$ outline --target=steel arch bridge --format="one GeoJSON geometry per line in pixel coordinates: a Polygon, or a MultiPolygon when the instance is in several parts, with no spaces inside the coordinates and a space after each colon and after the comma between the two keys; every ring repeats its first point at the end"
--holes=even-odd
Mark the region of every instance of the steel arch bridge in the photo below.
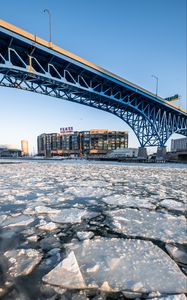
{"type": "Polygon", "coordinates": [[[0,20],[0,86],[20,89],[55,97],[96,108],[114,114],[123,120],[131,127],[138,139],[141,147],[150,146],[163,146],[171,135],[175,132],[177,132],[187,136],[187,112],[161,98],[142,88],[73,54],[68,52],[61,48],[43,40],[4,21],[0,20]]]}

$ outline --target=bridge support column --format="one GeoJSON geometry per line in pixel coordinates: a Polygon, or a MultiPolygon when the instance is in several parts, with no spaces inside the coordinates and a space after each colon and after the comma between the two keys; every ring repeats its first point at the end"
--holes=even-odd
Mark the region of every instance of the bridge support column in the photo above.
{"type": "Polygon", "coordinates": [[[139,147],[138,150],[138,159],[141,160],[147,160],[148,156],[147,153],[147,149],[144,147],[139,147]]]}
{"type": "Polygon", "coordinates": [[[156,160],[158,161],[162,161],[162,162],[166,160],[166,146],[159,146],[157,149],[156,160]]]}

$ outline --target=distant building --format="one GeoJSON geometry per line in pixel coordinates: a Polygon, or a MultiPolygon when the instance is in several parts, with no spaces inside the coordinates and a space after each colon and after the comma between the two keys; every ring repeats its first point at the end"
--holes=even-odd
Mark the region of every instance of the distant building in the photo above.
{"type": "Polygon", "coordinates": [[[68,156],[73,155],[77,156],[96,155],[100,155],[108,153],[110,151],[117,149],[123,149],[128,147],[128,131],[114,131],[102,129],[93,129],[89,131],[75,131],[71,133],[63,133],[61,134],[57,133],[41,134],[37,139],[38,155],[49,156],[68,156]]]}
{"type": "Polygon", "coordinates": [[[171,142],[171,151],[174,152],[179,151],[183,151],[187,150],[187,137],[183,137],[185,138],[176,139],[172,139],[171,142]]]}
{"type": "Polygon", "coordinates": [[[16,148],[15,146],[11,145],[0,145],[0,157],[8,157],[6,158],[12,157],[16,158],[21,156],[21,150],[16,148]]]}
{"type": "Polygon", "coordinates": [[[28,156],[29,154],[28,141],[26,140],[21,140],[21,144],[22,156],[28,156]]]}
{"type": "Polygon", "coordinates": [[[93,129],[89,131],[82,131],[79,133],[80,137],[80,154],[84,155],[99,154],[105,154],[109,152],[110,151],[117,149],[123,149],[128,147],[128,132],[126,131],[115,131],[99,129],[98,130],[94,129],[93,129]]]}
{"type": "Polygon", "coordinates": [[[125,159],[126,158],[137,158],[138,156],[138,148],[127,148],[123,149],[116,149],[109,153],[107,155],[108,158],[125,159]]]}

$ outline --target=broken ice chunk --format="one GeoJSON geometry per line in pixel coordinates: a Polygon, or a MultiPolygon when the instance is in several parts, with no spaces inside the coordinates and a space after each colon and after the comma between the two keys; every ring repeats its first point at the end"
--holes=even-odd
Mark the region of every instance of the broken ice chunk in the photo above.
{"type": "Polygon", "coordinates": [[[81,210],[74,208],[70,209],[65,209],[58,214],[54,216],[50,216],[50,218],[53,222],[60,223],[81,223],[82,217],[86,215],[86,211],[85,210],[81,210]]]}
{"type": "Polygon", "coordinates": [[[81,232],[77,232],[77,236],[80,241],[86,240],[87,239],[91,239],[94,235],[95,234],[91,231],[83,232],[85,231],[79,231],[81,232]]]}
{"type": "Polygon", "coordinates": [[[156,297],[155,299],[155,297],[150,299],[153,300],[186,300],[186,298],[185,294],[179,294],[175,295],[169,295],[160,297],[156,297]]]}
{"type": "Polygon", "coordinates": [[[32,272],[32,271],[36,265],[40,262],[42,258],[42,254],[38,251],[33,249],[21,249],[17,250],[11,250],[4,253],[4,255],[8,258],[10,265],[9,271],[11,276],[14,277],[16,277],[22,275],[27,275],[32,272]]]}
{"type": "Polygon", "coordinates": [[[28,217],[29,216],[20,215],[16,217],[11,217],[6,220],[5,221],[3,225],[5,226],[3,227],[12,227],[27,226],[34,222],[34,218],[28,217]]]}
{"type": "Polygon", "coordinates": [[[35,212],[38,214],[56,214],[60,213],[60,210],[51,208],[46,206],[38,206],[36,207],[35,208],[35,212]]]}
{"type": "Polygon", "coordinates": [[[103,198],[103,201],[107,204],[115,206],[121,206],[130,207],[141,208],[154,209],[155,207],[156,206],[152,203],[151,202],[149,198],[144,198],[129,196],[128,194],[124,195],[118,194],[114,194],[116,195],[111,195],[103,198]]]}
{"type": "Polygon", "coordinates": [[[43,281],[47,283],[52,285],[64,287],[65,288],[82,289],[86,288],[86,286],[77,261],[73,251],[72,250],[66,259],[65,259],[60,263],[51,271],[46,275],[43,277],[43,281]]]}
{"type": "Polygon", "coordinates": [[[73,251],[55,268],[51,272],[44,276],[43,281],[53,285],[57,285],[63,288],[75,289],[88,288],[97,288],[100,290],[108,292],[116,291],[131,292],[133,297],[134,294],[149,293],[156,291],[163,293],[183,293],[186,289],[186,280],[185,276],[180,270],[174,261],[163,251],[151,242],[140,240],[130,240],[114,239],[100,238],[102,239],[88,240],[77,244],[73,251]]]}
{"type": "Polygon", "coordinates": [[[185,250],[178,247],[170,244],[166,244],[166,249],[173,258],[177,261],[184,264],[187,264],[187,254],[185,250]]]}
{"type": "Polygon", "coordinates": [[[167,210],[171,210],[181,212],[185,212],[186,210],[186,204],[178,201],[176,201],[172,199],[164,199],[166,200],[162,200],[159,204],[159,206],[160,206],[167,209],[167,210]]]}
{"type": "Polygon", "coordinates": [[[0,215],[0,225],[7,219],[7,215],[0,215]]]}
{"type": "Polygon", "coordinates": [[[56,224],[54,222],[50,222],[45,224],[44,224],[38,227],[40,230],[47,231],[52,231],[58,228],[56,224]]]}
{"type": "Polygon", "coordinates": [[[37,242],[39,238],[37,235],[33,235],[28,237],[27,236],[27,240],[31,242],[37,242]]]}
{"type": "Polygon", "coordinates": [[[106,223],[113,229],[111,230],[122,233],[130,237],[144,237],[151,239],[160,240],[166,242],[177,242],[182,244],[187,242],[186,235],[186,221],[184,216],[179,217],[175,216],[165,213],[156,212],[144,210],[139,211],[139,210],[127,208],[128,209],[122,209],[111,211],[109,211],[106,213],[109,218],[106,223]]]}

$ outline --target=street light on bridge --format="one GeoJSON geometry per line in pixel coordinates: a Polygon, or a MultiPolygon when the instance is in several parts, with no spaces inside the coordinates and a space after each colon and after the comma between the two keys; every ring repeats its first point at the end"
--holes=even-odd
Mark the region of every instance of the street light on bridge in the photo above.
{"type": "Polygon", "coordinates": [[[158,94],[158,77],[154,75],[151,76],[156,79],[156,98],[158,94]]]}
{"type": "Polygon", "coordinates": [[[52,36],[51,23],[51,13],[49,9],[44,9],[43,13],[44,11],[44,13],[47,12],[49,16],[49,29],[50,39],[50,43],[52,43],[52,36]]]}

